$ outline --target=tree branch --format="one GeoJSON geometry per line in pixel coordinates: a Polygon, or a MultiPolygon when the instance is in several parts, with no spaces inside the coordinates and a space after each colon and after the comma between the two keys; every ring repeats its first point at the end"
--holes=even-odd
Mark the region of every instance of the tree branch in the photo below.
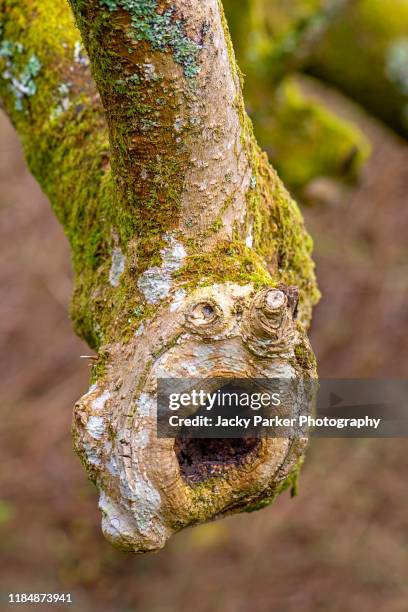
{"type": "Polygon", "coordinates": [[[49,198],[54,211],[63,225],[71,245],[75,277],[75,285],[72,313],[76,331],[94,347],[99,344],[98,322],[101,309],[98,291],[99,267],[111,251],[110,229],[116,209],[110,206],[113,191],[110,168],[110,155],[107,128],[100,99],[91,76],[88,59],[69,7],[61,0],[0,0],[0,95],[5,109],[19,134],[30,169],[49,198]]]}
{"type": "Polygon", "coordinates": [[[408,92],[408,6],[405,0],[396,0],[391,4],[378,0],[356,0],[348,5],[332,23],[305,62],[306,69],[319,78],[334,85],[362,105],[367,110],[379,118],[404,137],[408,138],[408,118],[407,114],[408,92]]]}
{"type": "MultiPolygon", "coordinates": [[[[72,7],[91,62],[92,71],[106,115],[109,133],[112,171],[108,167],[100,107],[91,95],[85,95],[87,106],[76,115],[75,107],[50,120],[38,119],[42,132],[36,137],[42,148],[55,147],[55,154],[38,159],[25,139],[32,169],[52,201],[69,233],[76,263],[77,287],[72,309],[77,328],[99,351],[100,358],[94,373],[94,385],[75,407],[74,442],[89,474],[99,487],[104,534],[119,546],[140,552],[160,548],[173,531],[226,514],[265,506],[295,478],[306,441],[286,438],[262,440],[244,464],[237,462],[224,468],[216,479],[207,476],[194,483],[184,478],[174,440],[158,439],[155,432],[157,378],[234,376],[239,377],[315,377],[315,362],[305,332],[318,296],[311,258],[311,243],[298,210],[257,145],[243,105],[240,78],[218,0],[72,0],[72,7]],[[99,127],[90,133],[84,118],[89,115],[99,127]],[[66,136],[73,130],[78,137],[72,140],[66,136]]],[[[4,39],[18,42],[9,16],[19,10],[30,27],[45,28],[44,16],[33,11],[34,0],[20,10],[14,2],[3,0],[4,39]]],[[[30,119],[15,114],[6,82],[2,87],[8,108],[20,133],[29,133],[30,119]]],[[[33,49],[45,71],[38,70],[38,95],[50,61],[34,44],[33,49]]],[[[35,109],[36,91],[25,103],[35,109]]],[[[55,63],[56,74],[63,74],[61,64],[55,63]]]]}
{"type": "Polygon", "coordinates": [[[338,13],[342,14],[349,0],[306,2],[300,0],[290,3],[277,0],[250,0],[246,2],[223,0],[239,65],[245,75],[245,102],[253,122],[257,141],[268,153],[270,159],[284,181],[296,194],[303,198],[311,181],[324,177],[329,180],[352,181],[356,179],[369,152],[369,145],[362,132],[355,126],[332,113],[321,104],[305,95],[295,82],[293,72],[301,67],[324,36],[338,13]]]}

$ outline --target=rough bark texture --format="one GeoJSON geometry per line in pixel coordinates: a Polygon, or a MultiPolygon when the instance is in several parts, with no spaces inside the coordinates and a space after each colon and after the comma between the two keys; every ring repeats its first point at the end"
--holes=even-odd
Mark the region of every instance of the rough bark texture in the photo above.
{"type": "Polygon", "coordinates": [[[242,461],[194,484],[183,478],[173,440],[158,440],[154,432],[156,381],[158,376],[315,377],[315,362],[305,333],[318,295],[311,258],[311,241],[305,231],[300,213],[256,143],[243,104],[240,78],[218,0],[160,2],[155,0],[71,0],[106,116],[110,147],[100,102],[91,81],[88,64],[66,6],[46,0],[0,1],[2,25],[0,95],[22,139],[30,166],[48,196],[71,241],[76,279],[72,315],[78,332],[100,353],[91,389],[76,405],[74,424],[75,445],[89,474],[99,488],[104,534],[117,545],[136,552],[160,549],[170,534],[184,527],[235,512],[263,507],[294,480],[304,453],[304,440],[266,439],[242,461]]]}

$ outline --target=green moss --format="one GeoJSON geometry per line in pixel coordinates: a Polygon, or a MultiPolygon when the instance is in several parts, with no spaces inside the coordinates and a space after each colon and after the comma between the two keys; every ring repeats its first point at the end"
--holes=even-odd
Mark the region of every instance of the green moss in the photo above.
{"type": "MultiPolygon", "coordinates": [[[[222,25],[225,36],[226,44],[232,72],[234,76],[237,75],[239,79],[242,88],[244,81],[243,75],[237,63],[235,54],[236,46],[234,48],[230,32],[231,25],[230,20],[230,14],[227,21],[225,13],[225,2],[218,0],[218,5],[220,12],[222,25]]],[[[252,0],[241,0],[236,4],[242,8],[248,6],[248,2],[252,0]]],[[[239,22],[241,18],[241,13],[235,13],[236,17],[239,22]]],[[[234,42],[239,44],[239,40],[238,36],[236,41],[234,42]]],[[[243,12],[245,13],[246,8],[243,12]]]]}
{"type": "MultiPolygon", "coordinates": [[[[19,75],[28,64],[26,73],[35,76],[36,91],[23,99],[25,113],[15,109],[13,96],[6,80],[0,81],[0,93],[22,138],[29,167],[49,198],[70,242],[74,271],[74,290],[71,307],[71,316],[76,332],[95,349],[115,339],[130,337],[142,318],[151,314],[148,308],[137,312],[142,299],[135,287],[137,275],[157,259],[157,251],[149,248],[149,239],[156,249],[160,249],[163,221],[149,215],[156,202],[164,201],[163,220],[177,197],[177,184],[173,175],[178,169],[173,158],[168,165],[157,161],[143,168],[153,177],[148,192],[145,218],[135,215],[135,207],[124,206],[110,168],[110,153],[105,121],[89,73],[85,55],[78,56],[78,38],[69,9],[62,3],[34,0],[34,12],[11,0],[7,4],[10,19],[5,20],[2,33],[11,44],[2,44],[1,62],[13,58],[13,70],[19,75]],[[129,250],[129,265],[118,288],[110,286],[109,276],[115,240],[119,242],[127,259],[129,250]],[[132,240],[138,233],[146,233],[134,252],[132,240]],[[47,31],[42,29],[46,15],[47,31]],[[24,48],[18,41],[24,38],[24,48]],[[32,61],[33,57],[39,58],[39,63],[32,61]]],[[[134,194],[130,194],[131,203],[134,204],[134,194]]],[[[101,374],[103,368],[94,368],[101,374]]],[[[135,112],[140,112],[141,102],[135,112]]]]}
{"type": "Polygon", "coordinates": [[[3,28],[0,34],[0,90],[2,98],[18,130],[30,138],[48,122],[51,109],[56,106],[60,97],[58,89],[62,82],[72,81],[72,95],[74,100],[81,88],[81,94],[95,95],[95,91],[91,83],[78,83],[83,68],[74,62],[75,45],[78,41],[78,34],[74,26],[72,14],[64,4],[50,0],[32,0],[27,4],[22,4],[16,0],[3,0],[5,11],[2,17],[3,28]],[[11,109],[13,97],[15,103],[11,109]],[[47,28],[42,27],[47,22],[47,28]]]}
{"type": "Polygon", "coordinates": [[[177,281],[182,283],[186,288],[197,286],[202,286],[229,281],[244,284],[252,282],[257,286],[270,285],[271,277],[266,269],[264,261],[258,254],[238,240],[229,241],[225,240],[218,243],[213,250],[205,254],[199,252],[190,254],[187,258],[184,266],[173,276],[177,281]]]}
{"type": "Polygon", "coordinates": [[[277,245],[277,257],[276,262],[277,270],[281,280],[288,285],[294,285],[299,288],[301,304],[313,305],[319,300],[320,294],[317,288],[314,272],[314,264],[311,257],[314,242],[305,230],[302,216],[297,206],[280,181],[275,182],[274,196],[276,203],[276,226],[275,233],[277,245]]]}
{"type": "Polygon", "coordinates": [[[295,346],[294,351],[295,355],[296,363],[295,365],[300,366],[301,369],[305,371],[316,371],[317,364],[315,356],[309,345],[302,340],[299,344],[295,346]]]}
{"type": "MultiPolygon", "coordinates": [[[[74,309],[80,314],[79,327],[89,329],[89,336],[98,321],[103,331],[94,341],[99,343],[120,334],[125,337],[133,332],[140,319],[131,315],[140,305],[140,296],[134,289],[138,277],[146,269],[160,264],[160,252],[163,247],[163,235],[178,226],[183,179],[188,162],[177,139],[182,142],[188,128],[180,130],[179,115],[185,101],[172,91],[172,84],[161,74],[143,63],[147,46],[153,44],[144,30],[139,45],[128,53],[128,28],[120,18],[120,8],[151,11],[154,3],[138,3],[124,7],[120,2],[107,5],[108,13],[82,10],[80,2],[75,2],[76,11],[91,57],[98,57],[98,63],[92,67],[102,95],[116,120],[111,124],[112,162],[113,173],[118,177],[117,189],[119,193],[116,216],[112,221],[118,231],[122,250],[127,258],[127,268],[117,289],[98,291],[91,313],[84,314],[83,306],[74,309]],[[159,146],[164,150],[161,158],[149,154],[159,146]],[[177,123],[178,127],[174,141],[169,135],[177,123]],[[105,311],[109,321],[105,322],[105,311]]],[[[254,228],[254,248],[244,246],[244,238],[236,227],[233,240],[220,242],[212,252],[203,254],[199,241],[187,244],[188,254],[184,267],[174,276],[175,283],[188,289],[201,284],[230,281],[245,283],[253,282],[258,286],[270,285],[285,280],[299,286],[305,303],[318,299],[310,256],[311,244],[304,230],[303,223],[295,205],[285,191],[279,188],[280,183],[255,144],[252,126],[246,115],[241,97],[237,102],[242,128],[242,142],[251,160],[253,173],[248,194],[248,228],[252,221],[254,228]]],[[[227,200],[209,231],[214,234],[222,229],[222,216],[229,204],[227,200]]],[[[99,270],[98,287],[107,276],[110,264],[107,258],[99,270]]],[[[129,28],[145,28],[143,16],[136,12],[129,28]]],[[[82,284],[78,295],[93,295],[94,291],[90,282],[82,284]]],[[[231,46],[230,55],[233,72],[236,68],[231,46]]],[[[227,31],[227,46],[231,44],[227,31]]],[[[149,14],[145,19],[156,18],[149,14]]]]}
{"type": "Polygon", "coordinates": [[[229,196],[225,201],[219,210],[219,212],[211,228],[211,232],[216,232],[220,230],[223,226],[223,224],[222,219],[225,213],[232,203],[233,201],[233,196],[229,196]]]}
{"type": "Polygon", "coordinates": [[[303,463],[303,458],[301,458],[286,479],[282,481],[278,487],[274,491],[258,501],[247,506],[244,511],[249,513],[263,509],[269,505],[281,494],[290,488],[290,495],[292,498],[297,496],[298,492],[298,486],[301,468],[303,463]]]}
{"type": "MultiPolygon", "coordinates": [[[[94,67],[102,92],[118,101],[117,107],[123,120],[112,134],[113,160],[110,153],[105,122],[89,71],[87,58],[78,48],[78,35],[69,9],[62,3],[45,0],[32,0],[29,8],[14,0],[7,0],[7,17],[3,22],[0,67],[7,69],[6,63],[12,59],[13,74],[22,75],[28,94],[24,98],[24,113],[15,109],[13,92],[9,89],[7,79],[0,80],[0,92],[7,109],[20,133],[30,168],[49,197],[52,205],[67,234],[72,249],[75,283],[71,314],[76,331],[96,349],[103,343],[129,336],[143,317],[151,314],[148,308],[135,315],[141,305],[141,296],[135,287],[137,278],[143,270],[159,262],[164,232],[177,224],[183,180],[183,146],[167,136],[177,118],[179,104],[170,87],[159,75],[151,74],[148,66],[131,58],[132,73],[115,69],[120,53],[102,54],[100,66],[94,67]],[[109,272],[116,239],[119,243],[128,264],[117,288],[109,284],[109,272]],[[133,139],[142,132],[151,151],[156,151],[159,142],[163,155],[146,156],[144,141],[134,148],[133,139]]],[[[96,37],[112,35],[110,15],[103,12],[92,21],[96,37]]]]}
{"type": "MultiPolygon", "coordinates": [[[[213,477],[191,486],[192,502],[190,512],[195,517],[194,524],[198,524],[206,521],[210,510],[212,518],[213,510],[213,501],[215,491],[219,497],[224,488],[229,489],[230,485],[228,479],[228,473],[224,476],[218,477],[213,477]]],[[[260,510],[273,503],[280,494],[289,489],[292,497],[296,496],[298,491],[298,482],[303,461],[302,457],[287,477],[274,489],[267,489],[256,501],[248,503],[245,499],[246,492],[241,492],[241,499],[237,496],[235,499],[234,507],[230,507],[227,511],[242,511],[249,513],[260,510]]],[[[175,525],[173,526],[180,529],[183,525],[175,525]]]]}
{"type": "Polygon", "coordinates": [[[6,10],[2,17],[0,68],[0,95],[20,135],[30,169],[49,198],[54,210],[62,224],[71,246],[75,276],[75,288],[72,312],[77,332],[95,348],[100,342],[98,312],[94,305],[100,302],[96,285],[101,279],[103,269],[108,266],[112,239],[111,235],[115,209],[111,204],[116,200],[109,169],[109,146],[103,114],[83,54],[78,61],[78,35],[69,9],[65,4],[48,0],[33,0],[28,4],[7,0],[5,4],[6,10]],[[23,94],[17,101],[21,102],[21,110],[15,106],[14,92],[9,88],[9,79],[4,76],[4,69],[16,74],[23,94]],[[70,101],[57,114],[53,111],[66,99],[70,101]]]}

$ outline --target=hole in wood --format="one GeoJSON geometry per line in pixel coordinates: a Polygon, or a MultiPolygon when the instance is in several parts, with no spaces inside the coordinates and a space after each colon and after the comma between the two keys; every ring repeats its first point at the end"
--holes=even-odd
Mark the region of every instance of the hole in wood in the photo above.
{"type": "MultiPolygon", "coordinates": [[[[174,448],[184,480],[190,484],[201,482],[212,477],[221,476],[231,469],[241,466],[255,456],[261,442],[258,438],[200,438],[188,437],[188,432],[184,432],[181,436],[176,438],[174,448]]],[[[225,407],[222,403],[214,406],[212,414],[227,416],[234,416],[241,413],[238,405],[225,407]]],[[[226,385],[219,390],[221,399],[225,394],[232,394],[242,392],[243,388],[232,385],[226,385]]],[[[205,408],[200,410],[195,414],[205,414],[205,408]]]]}

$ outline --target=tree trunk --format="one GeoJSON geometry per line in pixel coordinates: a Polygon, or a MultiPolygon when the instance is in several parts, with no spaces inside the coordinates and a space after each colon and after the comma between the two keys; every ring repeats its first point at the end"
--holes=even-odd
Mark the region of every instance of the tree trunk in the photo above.
{"type": "Polygon", "coordinates": [[[264,438],[245,460],[227,465],[218,476],[207,476],[193,482],[183,476],[174,439],[157,439],[155,428],[157,378],[233,376],[240,378],[315,376],[315,361],[305,333],[318,295],[311,258],[311,244],[298,209],[255,142],[244,108],[240,78],[220,4],[215,0],[72,0],[71,5],[90,60],[90,67],[67,9],[60,0],[0,0],[2,26],[0,96],[21,137],[30,168],[48,196],[70,240],[76,282],[71,311],[76,330],[99,353],[91,388],[76,405],[73,430],[75,446],[89,474],[99,489],[104,534],[119,547],[139,552],[159,549],[174,531],[228,514],[263,507],[294,480],[304,453],[305,439],[264,438]]]}

